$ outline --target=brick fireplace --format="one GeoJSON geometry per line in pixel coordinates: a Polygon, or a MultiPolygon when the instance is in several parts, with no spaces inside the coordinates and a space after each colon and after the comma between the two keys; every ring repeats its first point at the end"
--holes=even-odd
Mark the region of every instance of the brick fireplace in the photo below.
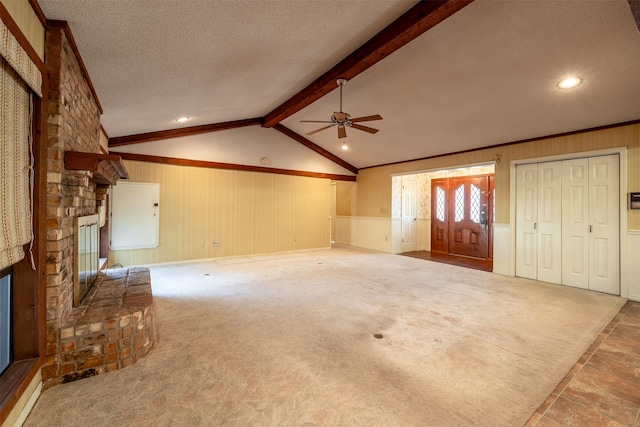
{"type": "Polygon", "coordinates": [[[154,343],[151,289],[147,270],[128,270],[101,272],[95,285],[75,308],[73,303],[74,273],[77,261],[74,256],[75,233],[74,224],[78,217],[97,214],[100,206],[106,203],[109,188],[96,172],[82,166],[91,159],[86,156],[110,157],[100,153],[100,107],[91,90],[65,31],[67,24],[54,21],[46,29],[45,44],[45,61],[49,77],[47,170],[46,301],[46,355],[42,373],[45,387],[125,367],[146,354],[154,343]],[[70,152],[81,155],[71,159],[70,152]]]}

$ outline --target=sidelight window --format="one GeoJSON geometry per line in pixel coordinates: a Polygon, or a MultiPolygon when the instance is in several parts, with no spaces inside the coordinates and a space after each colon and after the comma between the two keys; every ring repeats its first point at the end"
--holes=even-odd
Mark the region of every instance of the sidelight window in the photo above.
{"type": "Polygon", "coordinates": [[[436,216],[437,220],[441,221],[445,221],[445,201],[446,203],[445,195],[445,191],[441,187],[437,187],[436,192],[436,216]]]}

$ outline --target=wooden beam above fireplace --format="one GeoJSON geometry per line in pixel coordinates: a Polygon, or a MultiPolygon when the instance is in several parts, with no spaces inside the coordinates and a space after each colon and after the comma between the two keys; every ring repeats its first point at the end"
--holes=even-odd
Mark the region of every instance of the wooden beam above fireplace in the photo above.
{"type": "Polygon", "coordinates": [[[65,154],[65,168],[68,170],[84,170],[92,172],[93,176],[91,180],[97,184],[104,185],[114,185],[120,179],[128,179],[128,174],[122,162],[122,157],[115,155],[77,152],[68,150],[65,154]]]}

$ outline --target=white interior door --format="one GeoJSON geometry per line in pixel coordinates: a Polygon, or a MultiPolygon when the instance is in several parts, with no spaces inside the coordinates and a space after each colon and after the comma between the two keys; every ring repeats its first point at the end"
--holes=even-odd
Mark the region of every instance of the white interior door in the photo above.
{"type": "Polygon", "coordinates": [[[562,283],[566,285],[588,289],[589,277],[589,216],[588,212],[589,200],[589,158],[562,161],[563,175],[562,189],[563,199],[562,222],[562,262],[563,266],[562,283]]]}
{"type": "Polygon", "coordinates": [[[117,250],[152,248],[159,246],[159,199],[160,185],[156,183],[148,183],[121,181],[111,188],[111,196],[110,249],[117,250]]]}
{"type": "Polygon", "coordinates": [[[516,276],[533,279],[537,279],[537,214],[538,210],[537,205],[538,200],[537,193],[537,175],[538,169],[537,164],[526,164],[516,166],[517,182],[516,209],[516,276]]]}
{"type": "Polygon", "coordinates": [[[561,239],[562,235],[561,219],[562,209],[562,162],[558,161],[538,164],[537,240],[537,280],[558,284],[562,283],[562,268],[561,257],[562,243],[561,239]]]}
{"type": "Polygon", "coordinates": [[[402,243],[401,242],[402,252],[417,251],[417,199],[416,195],[417,191],[416,179],[402,178],[402,196],[401,213],[402,223],[401,227],[402,243]]]}
{"type": "Polygon", "coordinates": [[[589,289],[619,295],[620,291],[619,282],[619,156],[615,155],[589,158],[589,178],[590,182],[589,203],[589,289]]]}

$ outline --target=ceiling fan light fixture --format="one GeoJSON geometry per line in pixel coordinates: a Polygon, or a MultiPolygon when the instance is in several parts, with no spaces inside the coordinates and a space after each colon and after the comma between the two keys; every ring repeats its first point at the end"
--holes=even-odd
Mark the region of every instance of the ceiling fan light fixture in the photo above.
{"type": "MultiPolygon", "coordinates": [[[[336,81],[340,89],[340,109],[331,116],[329,121],[325,120],[301,120],[301,122],[328,123],[327,125],[307,133],[305,135],[312,135],[336,125],[338,133],[338,138],[342,139],[347,137],[346,131],[346,127],[363,131],[373,134],[377,133],[378,129],[358,124],[360,122],[382,120],[382,116],[377,114],[373,115],[353,118],[350,114],[343,111],[342,108],[342,87],[348,80],[344,78],[339,78],[336,81]]],[[[343,146],[342,149],[349,149],[343,146]]]]}
{"type": "Polygon", "coordinates": [[[346,141],[342,143],[341,148],[341,149],[345,151],[349,150],[349,146],[347,145],[346,141]]]}
{"type": "Polygon", "coordinates": [[[581,79],[577,77],[573,76],[572,76],[565,78],[558,83],[558,87],[562,89],[568,89],[573,88],[577,86],[581,83],[581,79]]]}

